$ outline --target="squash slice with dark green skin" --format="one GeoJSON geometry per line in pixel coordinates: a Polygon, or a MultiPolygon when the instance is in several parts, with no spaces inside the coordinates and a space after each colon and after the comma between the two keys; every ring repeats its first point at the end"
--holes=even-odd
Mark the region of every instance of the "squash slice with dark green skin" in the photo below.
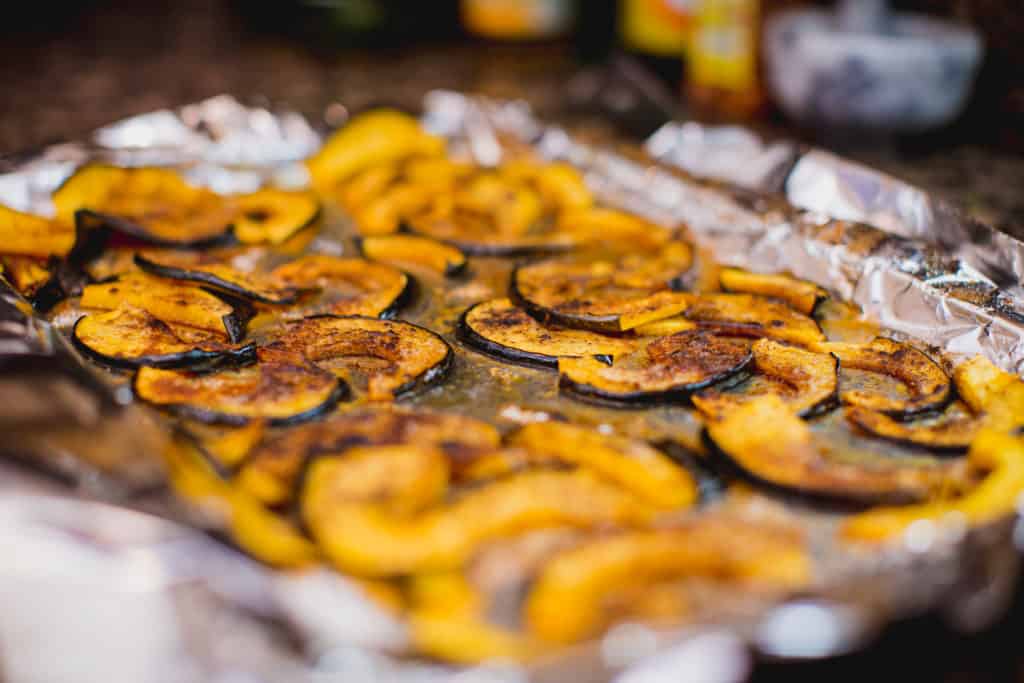
{"type": "Polygon", "coordinates": [[[679,316],[658,320],[636,328],[637,334],[654,335],[670,334],[681,329],[690,329],[694,326],[710,329],[722,334],[759,338],[766,337],[803,346],[808,346],[824,341],[825,337],[813,319],[796,311],[787,305],[761,296],[741,294],[704,294],[692,297],[679,316]]]}
{"type": "Polygon", "coordinates": [[[362,445],[414,445],[438,449],[445,455],[452,470],[456,472],[472,463],[482,454],[492,452],[499,448],[501,436],[493,426],[480,420],[456,414],[397,410],[373,410],[341,415],[319,422],[312,422],[267,438],[252,451],[239,470],[236,480],[240,486],[268,505],[280,505],[292,500],[309,460],[322,455],[341,455],[350,448],[362,445]]]}
{"type": "Polygon", "coordinates": [[[780,396],[798,416],[807,417],[825,412],[838,405],[839,361],[834,355],[813,352],[767,339],[758,339],[751,347],[753,358],[751,370],[753,377],[743,386],[728,390],[708,389],[693,397],[693,403],[703,414],[713,417],[755,396],[770,393],[780,396]]]}
{"type": "Polygon", "coordinates": [[[128,273],[110,281],[88,285],[83,290],[80,302],[81,307],[87,309],[113,310],[126,303],[142,309],[157,319],[170,324],[176,324],[224,334],[233,342],[240,341],[245,333],[246,322],[251,312],[242,308],[233,306],[218,296],[192,284],[157,278],[141,273],[128,273]]]}
{"type": "Polygon", "coordinates": [[[357,243],[363,255],[371,260],[394,265],[411,265],[425,268],[449,277],[454,277],[464,272],[468,263],[466,255],[455,247],[429,238],[403,234],[391,234],[358,238],[357,243]]]}
{"type": "Polygon", "coordinates": [[[265,188],[253,193],[231,197],[238,210],[238,214],[234,223],[234,233],[238,240],[245,244],[263,244],[278,245],[284,243],[298,232],[311,227],[320,218],[321,212],[320,202],[313,193],[306,191],[290,191],[271,188],[265,188]]]}
{"type": "Polygon", "coordinates": [[[403,232],[430,238],[451,245],[469,256],[514,257],[536,256],[567,251],[576,246],[576,240],[570,236],[547,229],[540,229],[522,234],[504,235],[498,233],[493,221],[486,216],[458,209],[442,213],[430,211],[406,218],[401,227],[403,232]]]}
{"type": "Polygon", "coordinates": [[[896,380],[906,387],[908,397],[894,397],[870,388],[840,388],[840,397],[843,403],[876,411],[900,419],[908,419],[914,416],[939,411],[951,400],[953,393],[950,379],[941,367],[921,351],[907,344],[879,337],[867,344],[855,344],[836,342],[828,342],[817,345],[818,350],[832,353],[839,357],[842,367],[886,375],[896,380]]]}
{"type": "Polygon", "coordinates": [[[250,364],[256,361],[256,348],[252,344],[241,347],[233,347],[225,344],[221,335],[194,328],[164,323],[142,309],[126,304],[113,311],[84,316],[77,320],[71,332],[72,342],[83,354],[103,364],[114,367],[131,368],[146,366],[161,368],[186,368],[195,371],[250,364]]]}
{"type": "Polygon", "coordinates": [[[171,247],[202,248],[233,241],[231,230],[238,209],[232,201],[209,190],[191,185],[173,170],[158,168],[121,168],[103,165],[86,165],[77,170],[52,195],[59,220],[86,229],[107,228],[150,244],[171,247]]]}
{"type": "Polygon", "coordinates": [[[954,461],[926,465],[906,463],[897,458],[861,463],[844,460],[829,455],[831,444],[819,439],[779,396],[765,395],[752,398],[708,421],[707,434],[713,445],[743,470],[757,479],[777,486],[815,495],[864,502],[889,501],[911,502],[928,499],[950,486],[962,484],[968,476],[962,462],[954,461]]]}
{"type": "Polygon", "coordinates": [[[797,279],[787,275],[755,273],[735,268],[722,268],[719,275],[722,289],[727,292],[759,295],[780,300],[804,315],[811,315],[817,306],[828,297],[827,291],[814,283],[797,279]]]}
{"type": "Polygon", "coordinates": [[[927,424],[899,421],[883,413],[856,406],[850,406],[845,409],[845,416],[848,422],[868,434],[906,446],[938,452],[955,454],[967,451],[974,437],[982,426],[982,420],[969,415],[961,414],[955,418],[946,416],[938,422],[927,424]]]}
{"type": "Polygon", "coordinates": [[[170,254],[152,253],[148,255],[136,254],[134,260],[136,265],[142,270],[152,275],[169,279],[196,283],[204,286],[250,302],[274,305],[292,304],[304,296],[314,293],[316,289],[304,289],[279,284],[272,278],[244,272],[225,264],[215,263],[205,263],[186,258],[182,259],[170,254]]]}
{"type": "Polygon", "coordinates": [[[318,288],[320,293],[286,311],[289,317],[325,314],[388,317],[394,314],[411,298],[414,287],[412,278],[399,270],[390,266],[358,258],[346,258],[317,254],[302,257],[278,267],[271,272],[271,279],[284,285],[298,289],[318,288]]]}
{"type": "Polygon", "coordinates": [[[136,395],[144,401],[188,419],[217,424],[244,425],[253,420],[266,419],[271,426],[282,426],[306,421],[324,415],[349,396],[348,385],[336,376],[315,366],[295,354],[269,348],[258,348],[257,363],[242,367],[201,374],[190,372],[144,367],[137,371],[133,383],[136,395]]]}
{"type": "Polygon", "coordinates": [[[557,368],[560,357],[617,356],[634,350],[638,343],[635,338],[611,336],[591,331],[543,325],[506,298],[493,300],[474,305],[462,315],[456,330],[459,340],[479,351],[506,361],[543,367],[557,368]]]}
{"type": "Polygon", "coordinates": [[[298,354],[321,367],[345,376],[364,377],[366,397],[370,400],[387,401],[406,393],[426,388],[443,380],[452,365],[454,355],[451,348],[441,337],[426,329],[410,323],[359,316],[316,316],[286,323],[265,333],[269,347],[298,354]]]}
{"type": "Polygon", "coordinates": [[[655,254],[631,254],[615,260],[600,259],[591,261],[551,260],[518,267],[513,272],[510,285],[510,298],[532,316],[544,323],[603,332],[620,332],[679,313],[690,304],[693,295],[672,291],[671,286],[692,266],[692,248],[684,242],[671,242],[655,254]]]}
{"type": "Polygon", "coordinates": [[[563,358],[559,360],[560,390],[580,398],[617,403],[649,403],[685,401],[696,391],[728,378],[746,369],[753,358],[748,343],[742,340],[720,337],[705,331],[686,331],[653,340],[634,351],[611,359],[587,358],[563,358]]]}

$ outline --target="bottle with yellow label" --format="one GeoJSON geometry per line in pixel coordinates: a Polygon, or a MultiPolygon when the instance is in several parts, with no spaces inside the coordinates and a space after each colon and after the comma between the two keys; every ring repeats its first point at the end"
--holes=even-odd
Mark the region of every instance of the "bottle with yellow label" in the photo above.
{"type": "Polygon", "coordinates": [[[462,22],[468,32],[485,38],[501,40],[542,40],[564,35],[571,28],[573,19],[573,3],[569,0],[461,0],[460,11],[462,22]]]}
{"type": "Polygon", "coordinates": [[[686,52],[693,19],[693,10],[697,0],[620,0],[618,4],[618,30],[621,46],[629,53],[639,58],[649,68],[673,84],[678,83],[682,75],[682,60],[686,52]]]}
{"type": "Polygon", "coordinates": [[[759,37],[761,22],[761,0],[697,0],[694,10],[693,24],[687,59],[687,74],[685,92],[688,102],[699,116],[711,120],[745,120],[756,116],[763,108],[765,102],[759,71],[759,37]]]}

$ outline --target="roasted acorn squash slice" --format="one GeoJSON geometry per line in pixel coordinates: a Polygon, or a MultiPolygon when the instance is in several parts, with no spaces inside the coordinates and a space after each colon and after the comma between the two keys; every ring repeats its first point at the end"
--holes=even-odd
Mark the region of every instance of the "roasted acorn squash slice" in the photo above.
{"type": "Polygon", "coordinates": [[[371,166],[396,162],[415,156],[438,156],[444,153],[445,145],[444,140],[425,132],[414,117],[394,110],[382,109],[360,114],[344,125],[328,139],[320,150],[305,162],[317,189],[329,193],[341,182],[348,179],[358,172],[371,166]]]}
{"type": "Polygon", "coordinates": [[[343,458],[320,458],[311,464],[302,491],[302,517],[325,555],[342,571],[364,576],[391,576],[450,570],[461,566],[481,543],[530,529],[558,526],[591,528],[610,524],[633,525],[646,523],[656,514],[652,508],[589,471],[532,470],[505,477],[488,485],[472,488],[456,498],[443,502],[446,459],[436,451],[388,447],[364,447],[350,450],[343,458]],[[363,472],[376,472],[377,476],[365,476],[363,472]]]}
{"type": "Polygon", "coordinates": [[[709,389],[693,397],[693,403],[704,414],[713,417],[754,396],[770,393],[780,396],[801,418],[832,409],[838,402],[839,363],[836,356],[809,351],[767,339],[759,339],[750,347],[753,357],[752,368],[753,376],[742,385],[727,390],[709,389]]]}
{"type": "Polygon", "coordinates": [[[234,222],[234,232],[239,241],[246,244],[264,244],[279,245],[284,243],[301,230],[311,227],[318,219],[321,211],[319,202],[312,193],[304,191],[291,191],[267,188],[253,193],[231,197],[239,213],[234,222]]]}
{"type": "Polygon", "coordinates": [[[319,556],[316,546],[306,538],[287,520],[271,512],[250,496],[222,479],[187,438],[177,437],[167,448],[164,455],[171,487],[179,496],[197,506],[217,523],[225,527],[231,539],[244,551],[261,561],[275,567],[286,568],[301,568],[317,563],[319,556]]]}
{"type": "Polygon", "coordinates": [[[672,240],[672,232],[666,228],[629,213],[605,207],[590,207],[566,210],[559,214],[555,227],[558,232],[572,237],[573,241],[581,245],[590,245],[612,247],[618,249],[627,247],[633,250],[640,249],[650,250],[661,246],[672,240]]]}
{"type": "Polygon", "coordinates": [[[802,314],[811,315],[815,309],[828,295],[824,289],[814,283],[797,279],[787,275],[754,273],[735,268],[722,268],[720,272],[720,281],[722,289],[727,292],[751,294],[769,297],[783,301],[802,314]]]}
{"type": "Polygon", "coordinates": [[[954,369],[953,378],[958,394],[975,413],[985,413],[994,409],[1009,416],[1014,412],[1018,421],[1024,425],[1024,403],[1020,391],[1022,384],[1018,376],[1001,370],[984,356],[977,356],[960,364],[954,369]]]}
{"type": "Polygon", "coordinates": [[[577,242],[570,236],[556,232],[548,225],[541,222],[520,234],[501,234],[490,216],[461,209],[436,206],[430,210],[408,217],[402,227],[407,232],[431,238],[454,246],[469,256],[515,257],[554,253],[571,249],[577,242]]]}
{"type": "Polygon", "coordinates": [[[978,418],[961,413],[955,416],[943,415],[938,421],[924,423],[920,421],[912,422],[899,421],[883,413],[856,406],[850,406],[845,409],[845,417],[853,425],[871,435],[907,446],[940,452],[959,453],[966,452],[982,423],[978,418]]]}
{"type": "Polygon", "coordinates": [[[568,260],[550,260],[518,267],[513,271],[510,287],[510,298],[532,316],[545,323],[605,332],[616,332],[631,329],[682,311],[690,304],[693,296],[668,290],[692,264],[692,248],[684,242],[671,242],[654,254],[631,254],[615,260],[574,261],[568,260]]]}
{"type": "Polygon", "coordinates": [[[46,218],[14,210],[0,204],[0,254],[34,257],[44,259],[51,256],[64,257],[70,253],[76,244],[77,236],[73,222],[63,223],[46,218]]]}
{"type": "Polygon", "coordinates": [[[891,396],[870,386],[860,387],[844,387],[841,377],[840,396],[843,403],[884,413],[893,417],[906,419],[916,415],[938,411],[948,403],[952,396],[952,389],[950,379],[939,365],[921,351],[907,344],[879,337],[867,344],[851,344],[836,342],[828,342],[817,345],[818,350],[832,353],[840,358],[841,367],[890,376],[903,385],[908,393],[907,397],[891,396]]]}
{"type": "Polygon", "coordinates": [[[175,171],[158,168],[122,168],[100,165],[86,165],[79,169],[54,192],[53,199],[59,221],[85,228],[106,227],[151,244],[173,247],[204,247],[232,240],[230,230],[238,211],[231,201],[209,190],[190,185],[175,171]]]}
{"type": "Polygon", "coordinates": [[[861,464],[829,456],[832,444],[816,435],[780,397],[771,394],[752,398],[708,421],[707,434],[716,447],[747,473],[764,482],[817,495],[864,501],[887,500],[912,501],[926,499],[963,480],[963,467],[958,463],[924,464],[903,462],[896,458],[861,464]]]}
{"type": "Polygon", "coordinates": [[[348,449],[358,445],[414,445],[439,449],[446,457],[450,467],[456,470],[475,460],[482,453],[490,452],[499,447],[500,435],[494,427],[485,422],[461,415],[419,411],[378,410],[341,415],[321,422],[308,423],[269,438],[255,449],[239,470],[238,484],[269,505],[276,505],[290,501],[308,459],[320,455],[341,455],[348,449]]]}
{"type": "Polygon", "coordinates": [[[555,368],[560,357],[617,356],[637,348],[637,341],[630,337],[615,337],[590,331],[543,325],[506,299],[497,299],[475,305],[463,314],[457,328],[458,339],[487,354],[509,361],[555,368]]]}
{"type": "Polygon", "coordinates": [[[187,418],[210,423],[242,425],[254,419],[266,419],[272,425],[286,425],[313,419],[329,412],[338,402],[348,397],[348,387],[342,380],[293,354],[261,347],[257,352],[257,363],[243,367],[201,374],[145,367],[139,369],[134,378],[134,392],[144,401],[187,418]]]}
{"type": "Polygon", "coordinates": [[[358,243],[363,255],[368,259],[398,266],[407,265],[422,267],[446,276],[454,276],[463,272],[467,264],[467,258],[461,251],[454,247],[432,239],[410,235],[381,235],[361,238],[358,243]]]}
{"type": "Polygon", "coordinates": [[[316,254],[302,257],[274,269],[271,274],[271,278],[282,285],[298,289],[319,288],[320,294],[290,310],[289,315],[308,315],[329,313],[339,315],[359,315],[379,317],[388,317],[396,312],[412,294],[413,282],[409,276],[393,267],[356,258],[344,258],[316,254]]]}
{"type": "Polygon", "coordinates": [[[219,473],[227,473],[237,469],[262,441],[268,429],[264,420],[253,420],[244,425],[236,426],[191,422],[185,423],[182,428],[185,433],[194,440],[196,444],[219,473]]]}
{"type": "Polygon", "coordinates": [[[0,255],[0,274],[14,290],[23,296],[36,310],[45,312],[65,298],[65,291],[56,272],[61,265],[54,259],[43,259],[35,257],[8,255],[0,255]]]}
{"type": "Polygon", "coordinates": [[[660,451],[643,442],[615,435],[601,433],[590,427],[574,425],[558,422],[540,422],[526,425],[514,433],[507,441],[508,445],[522,447],[535,454],[545,456],[559,462],[585,468],[613,482],[659,508],[678,509],[693,505],[699,496],[697,486],[691,474],[660,451]]]}
{"type": "Polygon", "coordinates": [[[232,341],[238,341],[244,336],[247,311],[238,310],[217,296],[191,284],[162,279],[139,273],[129,273],[111,281],[85,286],[79,305],[87,309],[113,310],[125,303],[141,308],[157,319],[166,323],[182,325],[225,334],[232,341]]]}
{"type": "Polygon", "coordinates": [[[636,328],[637,334],[654,335],[670,334],[681,329],[691,329],[693,324],[718,331],[719,333],[739,336],[766,337],[805,346],[814,344],[824,340],[824,336],[815,321],[784,304],[759,296],[740,294],[704,294],[692,298],[679,317],[662,319],[636,328]]]}
{"type": "Polygon", "coordinates": [[[853,541],[875,543],[898,539],[915,523],[922,522],[938,525],[945,523],[978,526],[1011,516],[1019,510],[1024,489],[1024,442],[1021,438],[998,429],[983,428],[971,443],[967,458],[970,468],[985,475],[980,482],[961,496],[920,505],[872,509],[847,519],[841,529],[842,536],[853,541]]]}
{"type": "Polygon", "coordinates": [[[748,342],[714,335],[706,331],[686,331],[651,341],[634,352],[614,357],[609,364],[606,359],[588,358],[559,358],[560,389],[578,397],[603,401],[635,403],[687,400],[693,392],[730,377],[749,366],[752,356],[748,342]]]}
{"type": "Polygon", "coordinates": [[[256,346],[231,347],[223,343],[223,338],[220,334],[163,322],[142,309],[128,304],[124,304],[113,311],[80,317],[72,329],[71,338],[76,347],[87,356],[103,364],[115,367],[130,367],[149,366],[161,368],[188,368],[194,371],[212,369],[223,366],[251,364],[256,361],[256,346]]]}
{"type": "Polygon", "coordinates": [[[169,279],[196,283],[204,286],[248,301],[266,304],[279,305],[295,303],[300,297],[313,293],[314,289],[302,289],[280,284],[273,278],[243,272],[227,264],[215,263],[205,263],[188,258],[177,257],[172,254],[151,253],[147,255],[135,254],[134,261],[138,267],[149,274],[169,279]]]}
{"type": "Polygon", "coordinates": [[[401,394],[424,388],[443,380],[453,361],[453,350],[441,337],[426,329],[406,322],[383,320],[361,316],[315,316],[284,324],[265,333],[271,346],[298,354],[321,367],[347,378],[361,378],[368,400],[390,400],[401,394]]]}
{"type": "Polygon", "coordinates": [[[608,595],[623,585],[645,585],[667,580],[697,577],[725,580],[772,590],[793,591],[805,588],[813,579],[813,567],[809,548],[801,533],[793,528],[718,515],[705,515],[679,526],[656,529],[626,531],[597,537],[557,554],[545,564],[531,586],[524,607],[524,618],[528,631],[543,641],[564,644],[574,643],[597,635],[611,623],[606,610],[608,595]]]}

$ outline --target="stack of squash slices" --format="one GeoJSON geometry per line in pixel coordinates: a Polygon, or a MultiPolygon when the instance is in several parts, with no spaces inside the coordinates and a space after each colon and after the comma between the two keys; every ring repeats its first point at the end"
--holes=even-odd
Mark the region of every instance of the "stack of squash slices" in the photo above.
{"type": "Polygon", "coordinates": [[[522,154],[490,169],[446,156],[445,144],[405,114],[383,110],[356,117],[307,161],[312,190],[263,189],[247,195],[222,195],[194,185],[172,169],[85,165],[53,193],[55,217],[45,218],[0,207],[0,264],[5,282],[66,333],[73,347],[165,417],[175,437],[164,457],[171,486],[189,504],[211,510],[239,548],[276,567],[298,569],[326,563],[356,580],[374,602],[405,621],[415,652],[457,662],[540,657],[629,619],[676,626],[708,615],[707,586],[764,600],[812,590],[819,579],[805,526],[786,504],[795,495],[806,505],[840,503],[838,543],[862,551],[898,541],[914,521],[955,519],[981,525],[1011,514],[1024,487],[1024,383],[980,356],[955,365],[920,343],[886,334],[826,290],[790,275],[750,272],[721,265],[680,226],[664,226],[597,203],[575,168],[522,154]],[[446,388],[471,366],[495,383],[546,386],[556,410],[530,411],[530,395],[512,412],[446,402],[446,388]],[[687,416],[702,426],[700,443],[646,434],[641,416],[650,411],[687,416]],[[708,496],[708,477],[719,480],[718,494],[708,496]]]}

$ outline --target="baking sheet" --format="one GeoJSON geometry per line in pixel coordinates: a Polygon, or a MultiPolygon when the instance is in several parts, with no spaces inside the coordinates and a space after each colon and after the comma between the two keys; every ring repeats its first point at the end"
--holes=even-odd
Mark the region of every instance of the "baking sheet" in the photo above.
{"type": "MultiPolygon", "coordinates": [[[[920,191],[821,152],[798,154],[792,146],[760,148],[749,138],[732,133],[719,145],[717,131],[667,127],[650,139],[647,151],[694,174],[729,180],[749,189],[769,191],[785,166],[791,167],[782,188],[793,206],[762,214],[720,188],[692,180],[667,168],[576,140],[569,132],[537,121],[522,103],[496,102],[440,91],[425,98],[423,122],[486,165],[500,162],[503,135],[533,144],[544,156],[569,160],[585,171],[587,180],[603,200],[668,223],[683,222],[724,262],[756,270],[787,270],[825,286],[858,303],[883,326],[920,338],[952,355],[983,353],[1005,368],[1021,371],[1024,327],[1011,316],[1022,271],[1021,243],[964,220],[920,191]],[[821,236],[834,224],[828,216],[872,222],[888,231],[865,252],[858,240],[821,236]],[[967,302],[950,295],[958,286],[987,286],[1003,308],[967,302]],[[759,170],[736,176],[736,168],[759,170]],[[712,165],[697,162],[717,156],[712,165]]],[[[634,624],[612,629],[601,641],[529,670],[508,666],[470,671],[481,680],[557,680],[570,669],[577,680],[604,680],[616,674],[635,681],[654,672],[701,672],[712,680],[733,680],[745,670],[748,645],[782,656],[826,656],[861,646],[876,627],[897,616],[923,608],[944,607],[965,630],[982,626],[1004,604],[1019,561],[1012,542],[1016,519],[969,533],[954,527],[918,529],[902,548],[858,558],[836,553],[828,546],[829,518],[808,514],[826,575],[815,594],[795,603],[751,606],[698,628],[659,633],[634,624]]],[[[316,129],[297,115],[246,107],[225,95],[173,112],[156,112],[105,127],[84,143],[70,143],[6,161],[8,171],[0,176],[0,201],[17,208],[50,214],[49,193],[80,163],[101,158],[123,164],[165,164],[182,168],[190,178],[224,192],[251,190],[267,180],[298,187],[307,180],[299,161],[320,143],[316,129]]],[[[298,677],[345,672],[348,680],[370,679],[417,680],[469,675],[446,667],[396,660],[382,653],[400,652],[405,645],[402,627],[367,603],[341,578],[326,571],[315,576],[281,577],[261,567],[249,566],[271,598],[257,605],[227,597],[256,626],[273,616],[287,624],[304,645],[285,657],[298,677]]],[[[531,391],[519,389],[481,401],[473,392],[476,378],[508,368],[476,354],[461,354],[456,383],[442,392],[411,399],[412,403],[451,408],[469,403],[482,413],[505,411],[515,420],[532,411],[566,408],[583,413],[601,410],[558,400],[548,373],[521,370],[531,391]],[[535,398],[527,407],[519,399],[526,394],[535,398]]],[[[696,438],[698,428],[679,411],[608,411],[626,432],[639,420],[696,438]]],[[[220,546],[197,562],[219,567],[220,584],[242,575],[222,558],[237,557],[220,546]]],[[[142,499],[125,503],[174,517],[180,513],[162,501],[142,499]]],[[[404,317],[437,325],[439,311],[420,307],[404,317]]],[[[315,242],[315,249],[338,250],[329,233],[315,242]]],[[[260,664],[251,673],[268,677],[260,664]]]]}

